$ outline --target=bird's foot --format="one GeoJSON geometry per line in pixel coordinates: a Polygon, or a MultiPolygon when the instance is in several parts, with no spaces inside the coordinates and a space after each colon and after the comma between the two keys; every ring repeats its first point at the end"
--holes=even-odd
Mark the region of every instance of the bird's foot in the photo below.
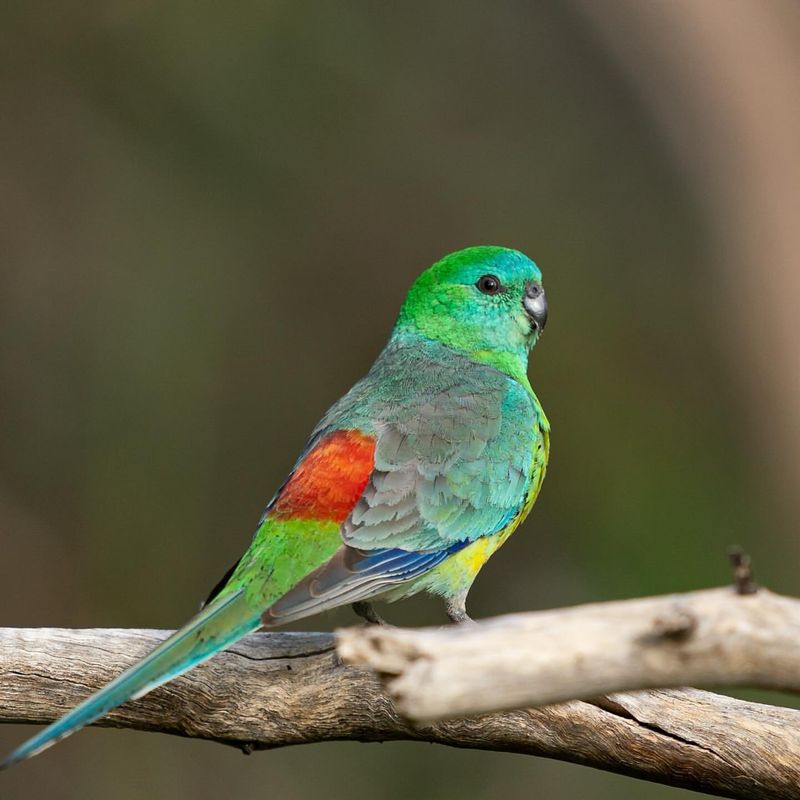
{"type": "Polygon", "coordinates": [[[453,624],[457,624],[474,623],[474,620],[467,614],[465,603],[466,595],[459,597],[446,600],[446,614],[453,624]]]}
{"type": "Polygon", "coordinates": [[[389,624],[378,614],[371,602],[363,601],[359,601],[352,604],[352,611],[371,625],[385,625],[389,624]]]}

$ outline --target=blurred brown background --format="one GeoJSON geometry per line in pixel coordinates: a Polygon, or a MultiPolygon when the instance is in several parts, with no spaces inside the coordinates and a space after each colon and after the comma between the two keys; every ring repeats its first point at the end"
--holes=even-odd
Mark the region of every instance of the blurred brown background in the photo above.
{"type": "MultiPolygon", "coordinates": [[[[484,570],[470,597],[473,616],[717,585],[729,579],[724,548],[738,541],[752,554],[761,581],[797,595],[800,452],[800,361],[797,328],[800,180],[800,8],[794,0],[704,0],[374,4],[365,2],[134,3],[117,0],[69,4],[9,1],[0,16],[0,625],[173,627],[184,621],[246,544],[263,505],[284,477],[318,416],[367,369],[386,338],[405,290],[419,271],[447,251],[477,243],[507,244],[528,252],[543,268],[552,311],[548,331],[532,360],[531,377],[554,427],[551,466],[541,499],[526,525],[484,570]]],[[[537,759],[411,744],[329,744],[244,756],[218,745],[125,731],[90,730],[1,778],[3,798],[348,798],[679,798],[687,793],[537,759]]],[[[437,603],[423,599],[385,610],[394,622],[439,624],[444,617],[437,603]]],[[[0,748],[6,751],[29,731],[0,727],[0,748]]],[[[310,624],[327,628],[354,620],[345,610],[310,624]]]]}

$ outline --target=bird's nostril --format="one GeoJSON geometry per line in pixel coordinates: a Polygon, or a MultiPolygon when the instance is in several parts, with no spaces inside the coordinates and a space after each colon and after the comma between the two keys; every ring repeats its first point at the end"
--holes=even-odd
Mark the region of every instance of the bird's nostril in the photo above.
{"type": "Polygon", "coordinates": [[[537,284],[530,283],[526,285],[526,296],[533,299],[539,297],[543,290],[541,286],[537,284]]]}

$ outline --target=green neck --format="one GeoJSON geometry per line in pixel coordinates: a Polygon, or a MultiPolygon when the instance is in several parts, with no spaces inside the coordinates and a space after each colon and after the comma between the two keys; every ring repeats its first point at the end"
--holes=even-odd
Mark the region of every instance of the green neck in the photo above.
{"type": "MultiPolygon", "coordinates": [[[[528,351],[527,346],[498,349],[494,348],[464,346],[463,338],[452,326],[440,325],[425,326],[420,324],[418,319],[412,322],[405,320],[401,316],[394,330],[393,338],[417,338],[426,339],[443,345],[474,362],[488,365],[507,375],[518,382],[533,396],[533,391],[527,375],[528,351]]],[[[441,322],[434,318],[434,322],[441,322]]]]}
{"type": "Polygon", "coordinates": [[[473,361],[491,366],[497,369],[517,381],[532,394],[532,389],[527,374],[527,350],[522,354],[505,351],[476,350],[464,353],[473,361]]]}
{"type": "Polygon", "coordinates": [[[527,376],[528,355],[533,342],[530,325],[522,305],[522,298],[509,294],[483,302],[477,302],[473,272],[489,271],[492,266],[479,264],[477,270],[465,252],[446,258],[421,274],[412,286],[401,308],[396,325],[396,333],[416,335],[440,343],[475,362],[491,366],[517,381],[530,392],[530,386],[527,376]]]}

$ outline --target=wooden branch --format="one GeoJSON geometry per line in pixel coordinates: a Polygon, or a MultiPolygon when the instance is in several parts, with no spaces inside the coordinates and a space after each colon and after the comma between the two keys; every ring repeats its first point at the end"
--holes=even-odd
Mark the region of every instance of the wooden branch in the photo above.
{"type": "Polygon", "coordinates": [[[718,589],[668,596],[589,605],[502,617],[477,625],[428,630],[404,630],[384,626],[340,631],[339,650],[344,659],[393,676],[386,685],[400,712],[413,719],[427,721],[476,713],[589,698],[615,691],[694,685],[740,685],[800,691],[800,601],[761,590],[752,594],[749,577],[735,589],[718,589]]]}
{"type": "MultiPolygon", "coordinates": [[[[643,692],[588,702],[576,701],[546,708],[487,714],[477,718],[414,726],[399,716],[372,670],[343,665],[335,653],[333,636],[326,634],[276,633],[251,636],[189,674],[113,712],[99,724],[162,732],[208,739],[239,747],[245,751],[329,740],[383,741],[404,739],[439,743],[458,747],[505,751],[555,758],[654,781],[730,797],[777,800],[795,796],[800,776],[799,712],[749,703],[694,690],[643,692]]],[[[169,633],[160,631],[112,630],[0,629],[0,722],[48,723],[141,657],[169,633]]]]}
{"type": "MultiPolygon", "coordinates": [[[[339,631],[339,652],[347,662],[369,667],[383,675],[388,692],[401,713],[419,722],[600,696],[625,690],[688,685],[741,685],[800,690],[800,601],[755,589],[747,558],[732,552],[736,581],[735,588],[601,604],[503,617],[476,625],[417,631],[380,627],[339,631]]],[[[745,704],[692,690],[676,692],[625,693],[593,700],[600,708],[627,716],[638,723],[707,749],[727,764],[727,777],[747,775],[753,786],[741,796],[728,786],[733,796],[761,797],[762,786],[782,781],[788,797],[800,797],[800,711],[745,704]]]]}

